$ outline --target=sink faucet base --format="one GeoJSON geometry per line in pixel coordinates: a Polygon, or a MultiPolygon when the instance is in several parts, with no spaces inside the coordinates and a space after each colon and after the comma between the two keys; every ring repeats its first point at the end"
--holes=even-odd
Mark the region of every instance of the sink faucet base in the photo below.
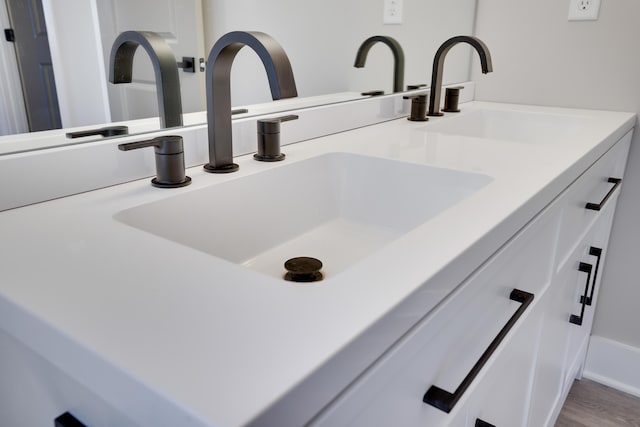
{"type": "Polygon", "coordinates": [[[206,172],[213,173],[229,173],[237,171],[239,167],[236,163],[227,164],[220,166],[215,166],[209,163],[203,166],[206,172]]]}

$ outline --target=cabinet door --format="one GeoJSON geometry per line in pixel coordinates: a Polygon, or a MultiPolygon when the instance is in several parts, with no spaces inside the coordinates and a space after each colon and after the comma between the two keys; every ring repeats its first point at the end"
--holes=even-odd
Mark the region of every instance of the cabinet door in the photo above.
{"type": "Polygon", "coordinates": [[[529,423],[532,427],[553,425],[573,379],[580,375],[584,361],[600,284],[600,279],[615,205],[614,200],[609,207],[599,214],[596,222],[591,226],[553,278],[551,287],[544,297],[543,303],[545,310],[535,375],[529,423]]]}
{"type": "Polygon", "coordinates": [[[602,275],[602,269],[606,252],[614,210],[613,202],[610,208],[603,212],[595,225],[581,244],[576,255],[580,263],[591,266],[591,271],[588,275],[589,283],[585,286],[581,285],[579,278],[576,291],[578,295],[574,295],[574,310],[581,315],[579,324],[571,324],[568,346],[565,362],[566,367],[563,388],[565,392],[576,377],[580,379],[585,359],[588,342],[591,332],[598,292],[600,288],[600,279],[602,275]]]}
{"type": "Polygon", "coordinates": [[[507,427],[523,425],[529,400],[538,324],[535,320],[536,297],[549,285],[554,238],[557,232],[557,215],[550,214],[531,223],[524,232],[505,246],[490,260],[482,266],[446,300],[373,365],[335,401],[309,424],[315,427],[356,426],[449,426],[464,427],[472,416],[494,418],[507,427]],[[425,402],[425,394],[434,387],[441,389],[444,396],[455,394],[455,402],[442,398],[440,407],[425,402]],[[514,287],[536,296],[526,304],[512,298],[514,287]]]}
{"type": "Polygon", "coordinates": [[[538,303],[524,320],[518,331],[481,380],[465,406],[467,427],[475,427],[478,420],[499,427],[514,427],[527,425],[529,400],[542,314],[538,303]]]}

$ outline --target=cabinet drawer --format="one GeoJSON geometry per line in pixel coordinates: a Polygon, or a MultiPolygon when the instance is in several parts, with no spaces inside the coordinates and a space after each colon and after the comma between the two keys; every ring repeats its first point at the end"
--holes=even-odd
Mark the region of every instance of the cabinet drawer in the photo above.
{"type": "Polygon", "coordinates": [[[622,178],[624,170],[631,137],[630,133],[624,137],[579,178],[571,187],[571,191],[566,192],[562,203],[564,207],[558,244],[558,268],[560,268],[574,248],[574,244],[586,233],[590,226],[600,216],[600,211],[593,209],[601,205],[604,209],[606,205],[614,203],[619,191],[620,184],[612,181],[622,178]],[[586,208],[589,203],[591,208],[586,208]]]}
{"type": "MultiPolygon", "coordinates": [[[[433,312],[417,325],[398,343],[386,353],[328,407],[312,421],[311,426],[433,426],[464,425],[466,421],[466,403],[478,385],[488,381],[486,375],[530,312],[536,301],[522,312],[522,316],[488,359],[450,413],[423,402],[424,394],[432,385],[453,393],[475,366],[492,342],[523,304],[509,299],[514,288],[537,295],[550,281],[551,261],[558,214],[540,216],[482,266],[433,312]]],[[[515,373],[522,368],[522,383],[527,385],[532,376],[527,365],[514,368],[515,373]]],[[[504,404],[517,406],[523,403],[515,400],[504,404]]],[[[534,351],[529,354],[533,360],[534,351]]]]}
{"type": "Polygon", "coordinates": [[[577,244],[552,280],[551,287],[544,296],[544,304],[545,310],[536,371],[532,396],[529,425],[534,426],[552,426],[562,404],[561,400],[572,383],[584,360],[586,345],[590,332],[606,254],[609,232],[615,208],[615,204],[609,204],[601,211],[596,222],[589,228],[587,233],[577,244]],[[586,305],[582,311],[582,302],[585,295],[590,299],[591,305],[586,305]],[[571,323],[572,316],[575,323],[571,323]]]}

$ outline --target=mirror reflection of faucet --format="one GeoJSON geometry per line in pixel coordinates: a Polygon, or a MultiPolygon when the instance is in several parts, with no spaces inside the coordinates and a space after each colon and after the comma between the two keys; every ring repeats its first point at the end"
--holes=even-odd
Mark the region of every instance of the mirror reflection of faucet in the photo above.
{"type": "Polygon", "coordinates": [[[183,125],[182,114],[182,105],[178,65],[171,49],[165,40],[159,34],[148,31],[125,31],[118,36],[113,43],[110,55],[109,80],[113,84],[132,83],[133,58],[138,46],[142,46],[150,57],[155,76],[160,122],[162,128],[178,127],[183,125]]]}
{"type": "Polygon", "coordinates": [[[367,39],[362,43],[357,52],[354,67],[359,68],[363,68],[369,51],[373,45],[379,42],[387,45],[392,51],[394,58],[393,89],[393,92],[399,92],[403,91],[404,81],[404,53],[402,48],[398,41],[391,37],[387,36],[381,36],[377,35],[367,39]]]}

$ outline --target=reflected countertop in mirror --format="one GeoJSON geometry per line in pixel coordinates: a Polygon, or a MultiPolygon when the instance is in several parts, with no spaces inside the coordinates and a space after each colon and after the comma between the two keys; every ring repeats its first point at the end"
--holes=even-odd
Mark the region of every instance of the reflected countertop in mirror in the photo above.
{"type": "MultiPolygon", "coordinates": [[[[250,111],[235,118],[358,99],[361,92],[375,90],[392,91],[393,58],[389,49],[381,45],[372,47],[365,68],[354,68],[353,63],[359,45],[371,35],[387,35],[396,39],[403,47],[406,59],[405,82],[409,85],[429,82],[433,55],[442,41],[453,35],[472,34],[476,0],[455,0],[444,2],[433,0],[405,0],[402,24],[386,26],[383,22],[383,5],[373,5],[367,0],[360,0],[338,5],[343,12],[337,17],[333,7],[325,2],[317,4],[293,3],[280,0],[266,3],[255,0],[152,0],[154,8],[144,8],[124,0],[70,0],[63,3],[45,2],[45,18],[50,39],[53,65],[64,129],[34,135],[24,134],[0,137],[0,153],[35,150],[70,143],[58,139],[69,131],[99,127],[126,121],[131,124],[130,134],[158,130],[156,92],[148,89],[155,84],[144,69],[151,63],[144,55],[137,55],[134,70],[134,84],[116,87],[107,82],[106,59],[113,40],[120,32],[133,29],[159,32],[167,39],[178,61],[185,55],[206,61],[209,49],[221,35],[234,30],[257,30],[271,35],[283,46],[292,63],[300,99],[271,102],[263,68],[256,55],[247,49],[240,52],[232,69],[232,101],[235,108],[246,108],[250,111]],[[180,47],[176,36],[184,22],[194,28],[197,36],[180,47]],[[50,143],[36,142],[46,136],[50,143]],[[123,86],[136,87],[127,93],[123,86]]],[[[204,72],[187,73],[180,71],[186,126],[205,123],[204,72]],[[186,89],[189,81],[196,81],[194,90],[186,89]]],[[[447,83],[468,81],[471,57],[468,48],[456,49],[447,59],[447,83]]],[[[97,139],[88,137],[71,143],[88,142],[97,139]]],[[[17,108],[15,102],[8,107],[17,108]]]]}
{"type": "MultiPolygon", "coordinates": [[[[0,136],[0,156],[27,152],[49,148],[100,141],[107,138],[97,135],[75,138],[69,138],[69,133],[103,129],[99,126],[82,126],[74,128],[58,129],[13,135],[0,136]]],[[[344,92],[303,98],[292,98],[245,106],[239,106],[233,109],[239,112],[233,115],[234,120],[277,113],[292,110],[296,110],[318,106],[358,100],[370,97],[356,92],[344,92]]],[[[159,120],[156,116],[149,118],[139,119],[110,123],[109,127],[127,126],[128,130],[128,136],[157,131],[159,127],[159,120]]],[[[195,126],[204,124],[206,120],[206,110],[183,114],[184,126],[195,126]]],[[[117,138],[121,136],[114,136],[110,138],[117,138]]],[[[180,132],[179,127],[175,132],[180,132]]]]}

